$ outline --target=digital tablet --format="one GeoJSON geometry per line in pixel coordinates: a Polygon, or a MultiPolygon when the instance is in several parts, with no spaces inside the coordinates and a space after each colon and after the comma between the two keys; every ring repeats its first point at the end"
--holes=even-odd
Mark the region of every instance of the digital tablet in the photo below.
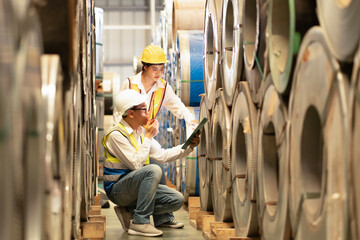
{"type": "Polygon", "coordinates": [[[187,149],[187,148],[190,144],[192,139],[196,134],[198,131],[202,129],[204,125],[207,121],[208,120],[207,118],[203,118],[195,129],[185,142],[183,146],[182,145],[182,149],[187,149]]]}

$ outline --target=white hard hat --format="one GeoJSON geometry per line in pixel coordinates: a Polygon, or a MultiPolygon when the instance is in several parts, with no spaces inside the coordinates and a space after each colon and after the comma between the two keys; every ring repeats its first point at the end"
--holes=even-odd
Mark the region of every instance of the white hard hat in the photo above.
{"type": "Polygon", "coordinates": [[[139,93],[134,90],[130,89],[125,89],[127,90],[120,91],[115,98],[115,100],[114,104],[115,108],[114,119],[116,123],[120,121],[122,116],[125,112],[125,111],[146,101],[147,96],[139,93]]]}

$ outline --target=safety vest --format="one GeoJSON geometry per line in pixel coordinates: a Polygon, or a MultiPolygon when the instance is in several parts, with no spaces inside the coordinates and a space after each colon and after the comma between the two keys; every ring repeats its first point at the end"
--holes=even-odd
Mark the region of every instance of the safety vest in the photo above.
{"type": "MultiPolygon", "coordinates": [[[[167,86],[167,82],[164,80],[160,78],[161,82],[163,83],[164,87],[162,88],[159,87],[158,90],[154,91],[151,98],[149,110],[148,110],[150,113],[150,117],[146,125],[145,126],[149,124],[151,120],[152,119],[156,117],[160,109],[164,99],[165,95],[166,88],[167,86]],[[154,106],[155,104],[155,108],[154,106]]],[[[141,91],[137,84],[132,83],[134,77],[130,77],[132,78],[128,78],[129,82],[129,89],[132,89],[140,93],[141,95],[141,91]]]]}
{"type": "MultiPolygon", "coordinates": [[[[106,142],[110,135],[113,131],[118,131],[129,140],[132,145],[135,149],[137,152],[139,149],[139,145],[136,139],[133,134],[129,134],[126,130],[125,126],[120,123],[118,123],[118,124],[112,127],[107,133],[102,140],[102,145],[104,146],[106,154],[106,159],[104,163],[104,173],[103,180],[106,181],[111,181],[109,182],[117,181],[120,177],[120,176],[128,173],[132,170],[128,169],[123,169],[123,164],[121,164],[121,160],[120,160],[109,153],[108,148],[107,150],[106,142]]],[[[149,155],[145,161],[145,165],[149,164],[149,155]]],[[[141,134],[141,142],[143,142],[144,136],[145,138],[144,134],[141,134]]]]}

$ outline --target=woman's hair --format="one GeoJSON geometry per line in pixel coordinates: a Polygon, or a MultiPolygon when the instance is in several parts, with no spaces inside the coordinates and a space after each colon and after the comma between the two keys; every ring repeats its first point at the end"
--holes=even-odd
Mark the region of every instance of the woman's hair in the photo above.
{"type": "Polygon", "coordinates": [[[145,70],[145,66],[150,67],[148,66],[157,65],[164,65],[164,63],[155,64],[147,63],[146,63],[142,61],[142,63],[143,65],[141,70],[144,72],[145,70]]]}

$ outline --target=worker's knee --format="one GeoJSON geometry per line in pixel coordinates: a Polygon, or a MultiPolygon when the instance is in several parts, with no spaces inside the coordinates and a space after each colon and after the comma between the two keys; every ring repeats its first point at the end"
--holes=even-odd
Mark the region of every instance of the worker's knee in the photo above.
{"type": "Polygon", "coordinates": [[[174,207],[178,209],[177,210],[181,208],[183,205],[184,199],[183,195],[179,192],[178,191],[175,195],[174,203],[174,207]]]}
{"type": "Polygon", "coordinates": [[[150,176],[158,180],[159,182],[160,180],[162,175],[162,171],[161,167],[155,164],[150,164],[146,166],[143,168],[147,168],[148,176],[150,176]]]}

